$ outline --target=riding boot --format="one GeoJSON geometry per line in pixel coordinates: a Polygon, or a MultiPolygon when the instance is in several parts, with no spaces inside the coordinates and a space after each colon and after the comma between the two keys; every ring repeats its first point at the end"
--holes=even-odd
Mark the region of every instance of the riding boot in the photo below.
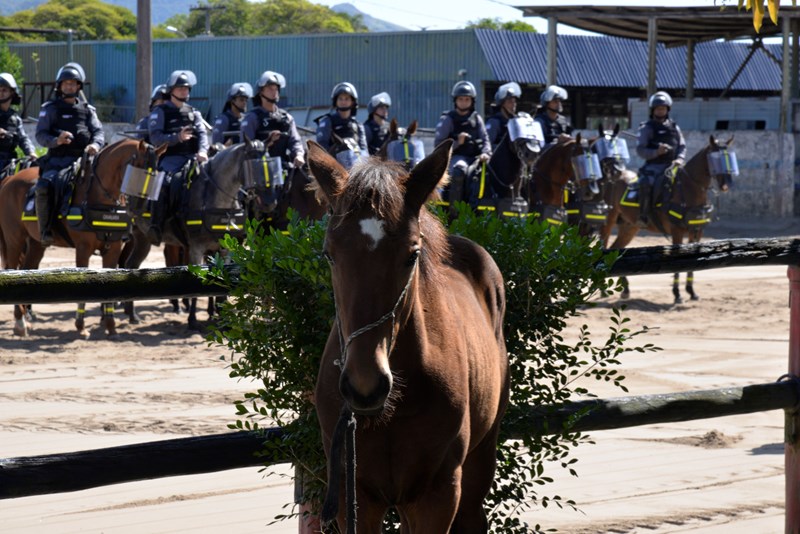
{"type": "Polygon", "coordinates": [[[54,236],[50,227],[52,220],[52,212],[49,192],[49,188],[45,186],[37,186],[35,192],[35,206],[40,232],[40,242],[43,247],[48,247],[54,243],[54,236]]]}
{"type": "Polygon", "coordinates": [[[651,196],[650,185],[646,183],[641,183],[639,190],[640,220],[645,224],[649,223],[648,222],[651,206],[651,196]]]}

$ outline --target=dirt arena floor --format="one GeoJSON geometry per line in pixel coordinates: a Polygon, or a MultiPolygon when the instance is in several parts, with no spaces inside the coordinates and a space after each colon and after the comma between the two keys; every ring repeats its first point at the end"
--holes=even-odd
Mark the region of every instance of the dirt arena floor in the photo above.
{"type": "MultiPolygon", "coordinates": [[[[0,308],[0,458],[83,450],[133,443],[225,432],[235,417],[232,402],[254,386],[228,378],[221,347],[209,347],[201,335],[187,331],[185,315],[174,315],[167,301],[145,301],[138,304],[144,323],[132,326],[120,315],[119,339],[108,341],[99,328],[99,305],[88,305],[89,339],[80,339],[73,328],[74,305],[36,305],[37,320],[29,339],[13,337],[11,307],[0,308]]],[[[784,519],[783,412],[774,412],[590,433],[596,443],[578,448],[577,478],[554,467],[548,473],[557,480],[542,493],[576,500],[581,511],[546,508],[525,512],[525,520],[570,533],[782,533],[784,519]]],[[[746,385],[773,381],[786,371],[789,333],[788,282],[785,266],[729,268],[695,273],[695,286],[701,300],[672,305],[671,275],[650,275],[631,278],[632,298],[626,303],[633,327],[646,325],[653,330],[638,342],[650,342],[665,349],[661,352],[625,355],[622,368],[631,396],[746,385]]],[[[205,475],[178,477],[116,485],[83,491],[0,501],[0,531],[14,533],[101,533],[257,532],[274,534],[297,532],[297,522],[270,523],[292,498],[292,482],[284,476],[266,476],[255,467],[205,475]]],[[[707,239],[800,236],[800,219],[755,221],[719,220],[708,228],[707,239]]],[[[599,334],[608,323],[610,300],[573,321],[575,329],[585,323],[599,334]]],[[[58,248],[47,253],[43,267],[66,267],[72,264],[72,251],[58,248]]],[[[646,235],[634,240],[634,246],[669,244],[662,236],[646,235]]],[[[601,383],[587,384],[599,397],[625,395],[601,383]]],[[[145,267],[163,266],[160,249],[154,249],[145,267]]],[[[99,258],[93,258],[92,267],[100,267],[99,258]]]]}

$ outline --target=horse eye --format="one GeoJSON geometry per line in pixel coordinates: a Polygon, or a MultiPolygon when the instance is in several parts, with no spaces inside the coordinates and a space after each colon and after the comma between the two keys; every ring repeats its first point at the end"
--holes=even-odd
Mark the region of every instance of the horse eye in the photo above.
{"type": "Polygon", "coordinates": [[[408,266],[413,266],[419,258],[421,251],[420,249],[415,249],[411,254],[408,260],[408,266]]]}

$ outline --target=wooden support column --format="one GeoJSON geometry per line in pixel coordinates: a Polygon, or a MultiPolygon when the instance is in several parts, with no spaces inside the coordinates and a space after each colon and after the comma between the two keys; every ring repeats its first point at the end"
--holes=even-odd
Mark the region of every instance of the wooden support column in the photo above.
{"type": "MultiPolygon", "coordinates": [[[[799,95],[798,84],[798,69],[800,54],[800,47],[798,43],[798,33],[800,33],[800,19],[792,18],[790,27],[791,29],[791,55],[790,78],[791,83],[790,88],[790,99],[797,99],[799,95]]],[[[791,123],[789,128],[792,128],[791,123]]]]}
{"type": "MultiPolygon", "coordinates": [[[[790,534],[796,534],[800,532],[800,417],[796,408],[785,410],[785,533],[790,534]]],[[[789,355],[788,374],[794,377],[800,376],[800,266],[789,266],[788,272],[790,295],[790,314],[789,355]]]]}
{"type": "Polygon", "coordinates": [[[686,91],[685,96],[687,100],[692,100],[694,97],[694,85],[695,65],[694,61],[695,57],[695,49],[696,39],[690,39],[687,41],[686,60],[686,91]]]}
{"type": "Polygon", "coordinates": [[[135,101],[135,110],[136,114],[131,121],[135,122],[149,113],[149,106],[152,87],[152,43],[151,20],[151,0],[137,0],[137,41],[135,62],[136,66],[135,101]]]}
{"type": "Polygon", "coordinates": [[[557,27],[557,19],[554,17],[548,17],[547,54],[547,85],[553,85],[557,84],[557,35],[556,31],[557,27]]]}
{"type": "Polygon", "coordinates": [[[782,86],[780,104],[780,121],[779,130],[782,134],[787,132],[787,117],[789,110],[790,89],[792,84],[790,76],[791,58],[791,50],[790,46],[791,34],[791,19],[783,16],[782,21],[783,48],[782,61],[782,86]]]}
{"type": "Polygon", "coordinates": [[[654,16],[648,19],[648,75],[647,96],[649,96],[656,92],[657,88],[656,67],[657,37],[657,20],[654,16]]]}

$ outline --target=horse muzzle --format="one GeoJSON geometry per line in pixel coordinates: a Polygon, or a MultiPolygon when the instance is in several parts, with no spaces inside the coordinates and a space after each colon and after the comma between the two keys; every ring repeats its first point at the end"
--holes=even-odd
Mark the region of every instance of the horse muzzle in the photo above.
{"type": "Polygon", "coordinates": [[[339,383],[340,393],[351,409],[356,415],[374,416],[379,415],[384,411],[385,405],[392,388],[392,380],[391,375],[379,373],[370,380],[353,380],[347,372],[342,372],[339,383]]]}

